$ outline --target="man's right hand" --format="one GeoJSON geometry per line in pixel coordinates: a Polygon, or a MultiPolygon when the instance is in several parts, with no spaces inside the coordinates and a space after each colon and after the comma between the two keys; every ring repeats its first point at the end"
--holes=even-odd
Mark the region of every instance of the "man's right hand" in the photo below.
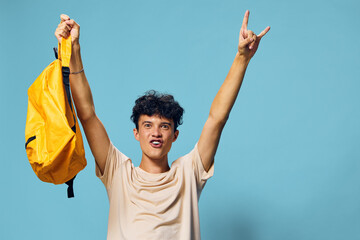
{"type": "Polygon", "coordinates": [[[60,44],[62,37],[67,38],[67,37],[71,36],[72,42],[73,44],[79,42],[80,29],[80,25],[78,24],[66,14],[61,14],[60,16],[61,22],[55,31],[55,35],[59,42],[60,44]]]}

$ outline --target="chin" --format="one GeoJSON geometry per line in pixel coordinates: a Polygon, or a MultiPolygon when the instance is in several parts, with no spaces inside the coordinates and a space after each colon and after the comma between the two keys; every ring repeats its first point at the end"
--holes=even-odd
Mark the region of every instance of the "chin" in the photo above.
{"type": "Polygon", "coordinates": [[[143,151],[145,155],[149,158],[153,160],[160,160],[164,158],[165,156],[166,158],[167,153],[165,152],[161,149],[155,150],[151,149],[150,151],[143,151]]]}
{"type": "Polygon", "coordinates": [[[165,145],[160,148],[153,148],[150,146],[140,144],[141,149],[144,155],[146,155],[149,159],[156,160],[161,160],[168,157],[167,156],[167,155],[171,148],[171,146],[165,145]]]}
{"type": "Polygon", "coordinates": [[[160,160],[164,158],[165,155],[166,157],[166,154],[160,153],[151,153],[147,156],[151,159],[156,160],[160,160]]]}

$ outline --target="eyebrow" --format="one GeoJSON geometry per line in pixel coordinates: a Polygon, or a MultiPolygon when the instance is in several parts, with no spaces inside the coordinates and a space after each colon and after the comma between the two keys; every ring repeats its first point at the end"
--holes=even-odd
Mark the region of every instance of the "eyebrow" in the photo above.
{"type": "MultiPolygon", "coordinates": [[[[161,122],[161,124],[163,124],[170,125],[171,127],[171,123],[169,122],[161,122]]],[[[144,121],[143,120],[142,125],[146,123],[154,123],[150,121],[144,121]]]]}

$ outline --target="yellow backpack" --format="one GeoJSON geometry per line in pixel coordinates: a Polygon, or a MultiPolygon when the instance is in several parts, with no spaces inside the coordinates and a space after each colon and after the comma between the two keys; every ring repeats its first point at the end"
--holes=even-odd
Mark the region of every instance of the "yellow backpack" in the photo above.
{"type": "Polygon", "coordinates": [[[43,71],[33,84],[28,88],[28,107],[25,131],[25,148],[30,163],[34,171],[41,181],[57,184],[67,183],[68,187],[67,191],[69,198],[74,196],[73,191],[73,181],[77,173],[83,169],[86,165],[85,152],[81,133],[75,112],[74,106],[72,104],[69,83],[69,76],[70,72],[69,65],[71,54],[71,36],[67,39],[63,38],[61,44],[59,44],[59,54],[58,59],[54,61],[47,67],[43,71]]]}

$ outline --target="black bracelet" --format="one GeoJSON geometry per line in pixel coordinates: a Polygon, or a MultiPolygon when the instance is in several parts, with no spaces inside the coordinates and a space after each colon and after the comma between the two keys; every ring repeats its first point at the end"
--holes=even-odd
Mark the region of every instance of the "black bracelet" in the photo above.
{"type": "Polygon", "coordinates": [[[69,74],[78,74],[84,71],[84,68],[79,71],[77,72],[72,72],[69,74]]]}

